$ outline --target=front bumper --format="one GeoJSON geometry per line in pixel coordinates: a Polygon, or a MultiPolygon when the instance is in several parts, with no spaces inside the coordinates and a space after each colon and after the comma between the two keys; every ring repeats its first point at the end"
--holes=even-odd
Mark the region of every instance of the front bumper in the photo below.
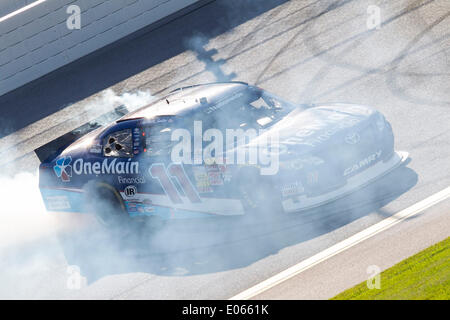
{"type": "Polygon", "coordinates": [[[385,161],[380,161],[363,171],[349,178],[348,179],[345,185],[337,189],[312,197],[308,197],[305,195],[300,195],[296,197],[291,197],[282,201],[282,205],[286,213],[287,212],[298,212],[320,206],[338,199],[347,195],[353,192],[357,189],[365,186],[371,183],[385,175],[401,165],[408,159],[408,152],[394,152],[391,158],[385,161]]]}

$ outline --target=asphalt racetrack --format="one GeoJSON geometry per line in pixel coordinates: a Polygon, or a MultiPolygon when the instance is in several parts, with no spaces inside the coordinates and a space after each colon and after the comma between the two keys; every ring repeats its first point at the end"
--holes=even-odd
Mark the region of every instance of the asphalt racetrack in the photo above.
{"type": "MultiPolygon", "coordinates": [[[[446,0],[411,0],[389,1],[344,0],[340,1],[217,0],[158,28],[141,34],[78,61],[30,84],[0,97],[0,196],[2,200],[0,228],[0,298],[113,299],[228,299],[253,286],[450,186],[450,2],[446,0]],[[255,222],[242,218],[169,225],[158,231],[149,231],[116,239],[103,232],[89,216],[45,214],[39,195],[36,173],[39,162],[33,150],[119,104],[127,103],[134,107],[183,85],[239,79],[257,85],[296,103],[317,102],[349,102],[373,106],[381,111],[393,127],[397,149],[409,152],[410,157],[406,164],[369,186],[343,199],[301,214],[293,214],[255,222]],[[380,7],[381,21],[379,28],[370,29],[369,4],[380,7]]],[[[448,199],[256,296],[265,299],[326,299],[366,279],[368,267],[374,265],[383,270],[450,235],[450,203],[448,199]]]]}

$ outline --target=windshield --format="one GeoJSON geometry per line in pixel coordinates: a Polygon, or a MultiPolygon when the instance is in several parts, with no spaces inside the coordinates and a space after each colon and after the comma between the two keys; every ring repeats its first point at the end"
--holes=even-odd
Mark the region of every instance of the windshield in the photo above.
{"type": "Polygon", "coordinates": [[[262,90],[252,88],[237,93],[222,100],[217,103],[205,108],[202,113],[194,115],[195,120],[202,120],[203,126],[207,128],[226,129],[235,129],[239,128],[246,129],[251,128],[260,129],[269,127],[282,118],[286,114],[293,109],[293,106],[262,90]]]}
{"type": "MultiPolygon", "coordinates": [[[[262,90],[252,87],[248,87],[244,89],[224,97],[212,103],[205,97],[200,99],[203,105],[182,116],[167,115],[155,117],[147,121],[144,126],[145,146],[144,154],[148,156],[166,156],[170,154],[173,147],[179,142],[170,140],[175,129],[184,129],[188,131],[193,138],[194,134],[194,126],[200,123],[202,133],[209,129],[217,129],[223,132],[225,137],[227,129],[264,129],[269,127],[281,119],[294,108],[294,106],[262,90]]],[[[210,142],[202,142],[206,144],[210,142]]]]}

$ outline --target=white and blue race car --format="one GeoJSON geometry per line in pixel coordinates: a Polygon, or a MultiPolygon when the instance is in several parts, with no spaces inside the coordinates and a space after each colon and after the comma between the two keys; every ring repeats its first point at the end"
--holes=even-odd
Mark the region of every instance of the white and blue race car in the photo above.
{"type": "Polygon", "coordinates": [[[369,107],[348,104],[294,105],[260,88],[241,82],[229,82],[184,87],[129,114],[125,108],[115,110],[120,119],[105,118],[99,123],[87,124],[35,150],[40,160],[40,190],[48,211],[91,212],[105,225],[125,225],[136,218],[155,217],[162,219],[183,219],[250,214],[257,216],[263,212],[297,212],[327,203],[345,195],[381,177],[404,162],[408,154],[394,151],[394,139],[391,127],[382,114],[369,107]]]}

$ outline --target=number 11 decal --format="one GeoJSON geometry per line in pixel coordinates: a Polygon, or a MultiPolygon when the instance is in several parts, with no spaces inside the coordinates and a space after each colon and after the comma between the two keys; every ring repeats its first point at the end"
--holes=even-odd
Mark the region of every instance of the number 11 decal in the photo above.
{"type": "Polygon", "coordinates": [[[176,187],[170,177],[175,178],[182,189],[184,193],[187,197],[192,203],[197,203],[202,202],[198,194],[187,175],[182,165],[178,164],[171,164],[166,168],[163,163],[157,163],[150,166],[149,172],[153,179],[157,179],[160,183],[165,192],[173,203],[177,204],[184,203],[176,187]]]}

